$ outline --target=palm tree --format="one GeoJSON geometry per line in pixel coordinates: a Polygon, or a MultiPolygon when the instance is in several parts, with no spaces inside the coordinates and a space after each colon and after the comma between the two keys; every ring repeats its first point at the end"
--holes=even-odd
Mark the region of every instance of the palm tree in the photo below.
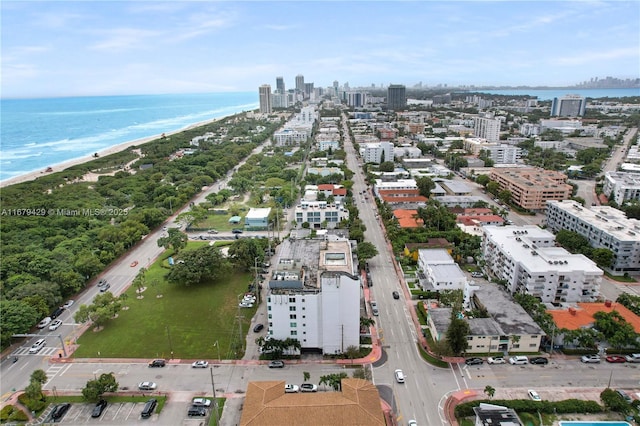
{"type": "Polygon", "coordinates": [[[484,393],[491,399],[495,394],[496,389],[489,385],[486,385],[484,389],[484,393]]]}

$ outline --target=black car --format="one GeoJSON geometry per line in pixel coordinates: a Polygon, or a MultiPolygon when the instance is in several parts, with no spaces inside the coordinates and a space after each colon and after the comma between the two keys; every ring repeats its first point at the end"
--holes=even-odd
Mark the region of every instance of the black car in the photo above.
{"type": "Polygon", "coordinates": [[[207,415],[205,407],[193,405],[189,408],[188,412],[188,416],[205,416],[207,415]]]}
{"type": "Polygon", "coordinates": [[[157,404],[157,400],[155,399],[151,399],[149,400],[148,400],[144,407],[142,412],[141,413],[141,417],[144,418],[148,418],[152,415],[155,408],[157,404]]]}
{"type": "Polygon", "coordinates": [[[61,315],[64,312],[65,308],[63,307],[59,307],[50,315],[52,319],[54,319],[61,315]]]}
{"type": "Polygon", "coordinates": [[[232,233],[235,234],[239,234],[243,233],[243,230],[238,228],[234,228],[233,230],[232,228],[232,233]]]}
{"type": "Polygon", "coordinates": [[[150,368],[151,367],[163,367],[167,364],[166,363],[164,359],[155,359],[148,364],[150,368]]]}
{"type": "Polygon", "coordinates": [[[529,359],[529,363],[532,364],[546,365],[549,362],[547,358],[543,357],[534,357],[529,359]]]}
{"type": "Polygon", "coordinates": [[[479,365],[484,363],[483,359],[475,357],[471,358],[467,358],[465,361],[465,364],[468,365],[479,365]]]}
{"type": "Polygon", "coordinates": [[[394,299],[399,299],[399,297],[400,297],[398,292],[396,291],[394,291],[393,290],[392,295],[394,299]]]}
{"type": "Polygon", "coordinates": [[[56,420],[56,421],[61,419],[66,413],[69,409],[71,404],[69,403],[58,404],[52,411],[51,414],[51,419],[56,420]]]}
{"type": "Polygon", "coordinates": [[[263,324],[257,324],[253,329],[254,332],[261,332],[259,331],[263,330],[264,326],[263,324]]]}
{"type": "Polygon", "coordinates": [[[107,401],[103,399],[101,399],[96,405],[93,410],[91,416],[91,417],[95,418],[100,417],[100,416],[106,407],[107,405],[107,401]]]}

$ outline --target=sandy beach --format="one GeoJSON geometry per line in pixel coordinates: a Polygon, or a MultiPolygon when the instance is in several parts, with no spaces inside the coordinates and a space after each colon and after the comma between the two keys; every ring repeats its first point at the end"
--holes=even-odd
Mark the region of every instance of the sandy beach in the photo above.
{"type": "MultiPolygon", "coordinates": [[[[0,188],[24,182],[31,181],[43,176],[53,173],[62,171],[72,166],[88,162],[95,159],[92,154],[84,157],[80,157],[57,164],[51,165],[49,171],[41,170],[35,171],[4,180],[0,182],[0,188]]],[[[102,157],[122,151],[133,146],[138,146],[160,138],[162,134],[155,135],[126,142],[113,146],[97,152],[100,157],[102,157]]],[[[221,117],[199,122],[174,131],[164,133],[165,136],[171,136],[190,129],[212,123],[227,117],[221,117]]]]}

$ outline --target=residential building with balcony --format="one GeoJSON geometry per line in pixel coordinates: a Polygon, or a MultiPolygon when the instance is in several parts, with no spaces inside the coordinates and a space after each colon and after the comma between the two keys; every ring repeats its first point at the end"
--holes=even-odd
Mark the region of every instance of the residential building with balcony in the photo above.
{"type": "Polygon", "coordinates": [[[365,163],[372,163],[379,164],[386,161],[394,161],[394,147],[393,143],[389,142],[378,142],[376,143],[370,143],[364,144],[360,146],[360,155],[365,163]]]}
{"type": "Polygon", "coordinates": [[[635,200],[640,200],[640,175],[634,173],[620,172],[606,172],[604,178],[603,194],[607,196],[610,200],[613,199],[621,207],[625,202],[635,200]]]}
{"type": "Polygon", "coordinates": [[[418,263],[419,271],[418,275],[420,284],[424,290],[432,291],[455,290],[463,290],[467,282],[466,276],[451,256],[448,250],[444,249],[420,249],[418,252],[418,263]]]}
{"type": "Polygon", "coordinates": [[[482,250],[485,262],[485,271],[497,279],[504,281],[510,293],[522,293],[532,295],[545,303],[586,302],[594,301],[599,295],[599,290],[603,272],[595,263],[582,254],[572,254],[560,247],[555,247],[555,238],[553,234],[536,226],[484,226],[483,231],[482,250]]]}
{"type": "Polygon", "coordinates": [[[640,220],[627,218],[624,212],[609,206],[596,206],[586,207],[572,200],[549,202],[547,208],[547,227],[555,233],[562,229],[575,232],[585,237],[593,248],[605,248],[611,250],[613,254],[613,260],[608,270],[613,273],[619,273],[640,271],[640,220]]]}
{"type": "Polygon", "coordinates": [[[292,338],[299,340],[303,351],[316,351],[326,354],[344,353],[349,346],[359,346],[360,322],[363,294],[351,247],[351,242],[343,238],[327,235],[324,240],[310,239],[285,239],[282,244],[278,263],[274,265],[274,272],[270,278],[267,298],[268,336],[281,340],[292,338]]]}
{"type": "Polygon", "coordinates": [[[301,200],[300,204],[297,205],[294,212],[295,214],[295,220],[298,225],[300,225],[306,222],[310,224],[311,228],[320,228],[322,223],[325,222],[328,228],[334,228],[340,221],[349,219],[349,215],[348,211],[341,203],[329,204],[325,201],[313,201],[301,200]]]}
{"type": "Polygon", "coordinates": [[[474,136],[485,139],[490,142],[495,142],[500,140],[500,131],[501,121],[493,117],[474,117],[474,136]]]}
{"type": "Polygon", "coordinates": [[[573,188],[567,183],[567,176],[563,173],[555,171],[538,168],[495,168],[491,171],[490,179],[497,182],[502,190],[508,190],[511,194],[511,202],[519,206],[524,209],[536,212],[541,212],[545,210],[547,201],[552,200],[559,200],[570,199],[573,188]]]}

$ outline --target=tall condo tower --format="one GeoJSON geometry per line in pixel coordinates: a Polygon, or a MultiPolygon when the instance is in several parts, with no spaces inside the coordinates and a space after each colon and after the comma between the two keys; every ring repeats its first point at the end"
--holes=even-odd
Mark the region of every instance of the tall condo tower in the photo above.
{"type": "Polygon", "coordinates": [[[271,89],[271,86],[267,84],[263,84],[263,85],[259,87],[259,97],[260,113],[268,114],[272,112],[271,89]]]}
{"type": "Polygon", "coordinates": [[[551,112],[551,116],[572,117],[583,116],[586,108],[586,99],[578,95],[565,95],[564,97],[554,98],[552,102],[551,112]]]}
{"type": "Polygon", "coordinates": [[[280,77],[276,77],[276,92],[282,94],[286,93],[285,92],[285,87],[284,80],[282,76],[278,76],[280,77]]]}
{"type": "Polygon", "coordinates": [[[387,109],[396,111],[401,110],[405,108],[407,104],[406,95],[406,87],[403,85],[393,85],[393,84],[388,87],[387,104],[387,109]]]}
{"type": "Polygon", "coordinates": [[[295,78],[295,85],[296,91],[298,91],[300,93],[304,93],[305,88],[304,81],[304,76],[299,74],[295,78]]]}

